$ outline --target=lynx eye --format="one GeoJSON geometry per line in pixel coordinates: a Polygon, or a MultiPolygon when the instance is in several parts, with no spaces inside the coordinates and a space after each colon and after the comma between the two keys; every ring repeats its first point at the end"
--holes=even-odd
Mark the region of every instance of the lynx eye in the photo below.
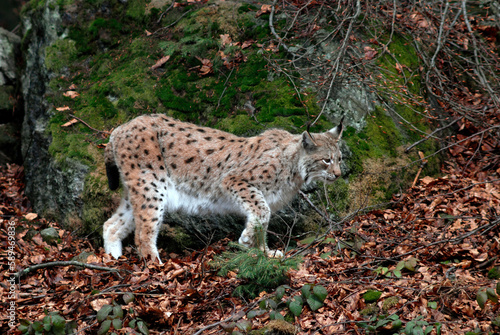
{"type": "Polygon", "coordinates": [[[323,159],[323,162],[327,165],[329,165],[333,163],[333,160],[331,159],[323,159]]]}

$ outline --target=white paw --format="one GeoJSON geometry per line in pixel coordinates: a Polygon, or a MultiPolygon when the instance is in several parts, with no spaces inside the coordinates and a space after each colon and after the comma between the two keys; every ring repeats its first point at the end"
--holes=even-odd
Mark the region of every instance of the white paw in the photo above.
{"type": "Polygon", "coordinates": [[[121,241],[107,242],[106,240],[104,244],[105,252],[107,253],[114,257],[116,259],[118,259],[122,254],[122,245],[121,241]]]}
{"type": "Polygon", "coordinates": [[[277,258],[281,258],[283,257],[283,253],[279,250],[267,250],[267,255],[270,257],[277,258]]]}
{"type": "Polygon", "coordinates": [[[238,242],[239,244],[244,246],[248,248],[250,248],[252,246],[252,242],[251,238],[242,234],[239,239],[238,242]]]}

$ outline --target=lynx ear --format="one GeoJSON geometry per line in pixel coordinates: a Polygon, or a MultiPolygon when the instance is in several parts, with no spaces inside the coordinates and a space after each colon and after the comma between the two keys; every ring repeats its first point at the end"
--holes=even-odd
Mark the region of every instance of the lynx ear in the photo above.
{"type": "Polygon", "coordinates": [[[317,147],[316,143],[315,143],[313,138],[311,134],[307,131],[306,131],[302,133],[302,145],[304,149],[308,152],[314,151],[317,147]]]}
{"type": "Polygon", "coordinates": [[[343,116],[339,124],[340,125],[338,125],[330,130],[329,129],[329,133],[333,135],[335,138],[340,139],[342,135],[343,130],[343,126],[344,116],[343,116]]]}

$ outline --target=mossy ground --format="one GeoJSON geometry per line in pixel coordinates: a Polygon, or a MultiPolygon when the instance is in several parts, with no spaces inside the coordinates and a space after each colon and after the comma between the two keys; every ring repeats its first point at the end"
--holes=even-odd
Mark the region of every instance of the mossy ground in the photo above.
{"type": "MultiPolygon", "coordinates": [[[[105,134],[95,130],[108,131],[140,114],[149,113],[164,113],[179,119],[218,128],[238,135],[250,136],[272,127],[279,127],[298,134],[303,131],[311,116],[319,113],[315,94],[309,91],[305,102],[301,102],[296,91],[285,78],[278,75],[268,68],[267,58],[279,56],[260,47],[270,37],[267,16],[255,17],[255,9],[251,5],[228,1],[215,1],[172,8],[163,15],[160,24],[156,23],[159,17],[169,6],[169,2],[154,2],[161,7],[149,6],[149,1],[139,0],[103,2],[99,0],[87,1],[57,2],[63,12],[70,6],[76,20],[67,24],[67,37],[46,48],[46,65],[55,74],[50,83],[51,92],[47,97],[55,108],[47,132],[53,137],[49,152],[61,163],[68,157],[79,160],[93,169],[84,187],[85,208],[82,219],[87,232],[102,224],[109,213],[101,208],[112,205],[111,194],[107,189],[104,174],[102,150],[96,148],[107,141],[105,134]],[[203,75],[199,72],[204,58],[211,61],[211,73],[203,75]],[[86,122],[63,127],[73,114],[86,122]],[[170,56],[169,60],[157,70],[150,68],[163,56],[170,56]],[[69,90],[75,90],[80,94],[74,98],[63,95],[69,90]],[[222,35],[231,38],[231,43],[224,42],[222,35]],[[251,40],[251,44],[242,49],[242,43],[251,40]],[[70,110],[56,110],[67,105],[70,110]]],[[[363,179],[361,183],[372,182],[372,196],[385,199],[413,175],[394,177],[392,170],[370,171],[371,167],[393,165],[400,167],[409,162],[410,158],[401,160],[401,146],[421,138],[421,133],[416,132],[404,124],[395,124],[393,113],[397,113],[426,133],[430,127],[420,121],[421,107],[404,104],[406,91],[393,95],[402,85],[415,94],[420,94],[419,77],[415,75],[418,62],[416,55],[402,38],[393,40],[389,47],[394,57],[384,55],[379,64],[387,69],[384,79],[387,89],[378,92],[389,101],[394,100],[394,112],[379,107],[368,117],[366,129],[358,133],[348,126],[343,137],[353,153],[347,161],[351,175],[350,181],[341,180],[328,188],[335,211],[341,213],[353,208],[352,193],[360,184],[354,180],[364,173],[375,178],[363,179]],[[405,66],[405,76],[399,76],[395,61],[405,66]],[[399,178],[402,183],[386,183],[399,178]]],[[[321,131],[333,125],[322,117],[310,131],[321,131]]],[[[427,154],[433,149],[429,141],[418,148],[427,154]]],[[[34,8],[41,5],[37,2],[30,5],[34,8]]]]}

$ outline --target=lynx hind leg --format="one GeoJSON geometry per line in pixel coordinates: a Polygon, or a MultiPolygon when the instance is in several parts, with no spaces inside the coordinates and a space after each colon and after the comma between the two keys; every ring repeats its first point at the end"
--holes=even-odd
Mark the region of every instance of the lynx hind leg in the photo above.
{"type": "Polygon", "coordinates": [[[152,261],[157,261],[162,264],[156,244],[158,235],[160,229],[165,208],[166,192],[166,184],[163,180],[165,176],[159,176],[154,173],[146,173],[140,173],[140,177],[131,179],[135,180],[134,185],[130,187],[130,199],[133,209],[134,222],[136,227],[135,234],[135,243],[141,256],[147,259],[149,256],[152,261]]]}
{"type": "Polygon", "coordinates": [[[156,244],[158,235],[161,225],[164,210],[163,209],[164,206],[161,199],[155,200],[153,196],[147,196],[148,201],[138,201],[134,202],[134,219],[136,223],[135,241],[139,254],[146,259],[149,257],[153,261],[157,261],[162,264],[156,244]]]}
{"type": "Polygon", "coordinates": [[[134,225],[133,210],[126,194],[122,199],[120,205],[116,211],[104,224],[103,230],[104,248],[106,253],[110,254],[115,258],[119,258],[122,254],[122,240],[134,230],[134,225]]]}

